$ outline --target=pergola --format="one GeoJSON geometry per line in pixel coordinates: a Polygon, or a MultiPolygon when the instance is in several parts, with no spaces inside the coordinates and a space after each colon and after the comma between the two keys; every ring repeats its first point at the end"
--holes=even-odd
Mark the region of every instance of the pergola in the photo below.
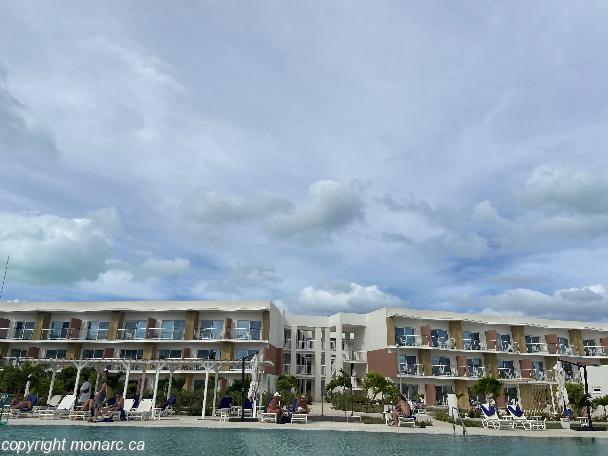
{"type": "MultiPolygon", "coordinates": [[[[216,415],[215,411],[217,396],[218,377],[220,373],[224,374],[241,372],[242,360],[202,360],[197,358],[183,359],[157,359],[151,360],[108,358],[80,359],[75,360],[59,359],[19,358],[18,362],[29,362],[35,364],[43,364],[51,366],[52,372],[47,401],[51,399],[57,371],[67,366],[74,366],[77,370],[73,394],[77,396],[80,383],[80,377],[82,369],[88,366],[96,367],[97,375],[94,389],[97,390],[101,372],[104,368],[111,372],[125,372],[125,378],[122,397],[126,397],[129,378],[132,372],[139,373],[140,371],[143,380],[148,372],[154,372],[154,385],[152,401],[155,407],[159,380],[161,372],[169,372],[169,380],[167,396],[170,396],[173,376],[175,372],[187,374],[205,373],[205,381],[202,412],[202,418],[205,418],[208,395],[209,376],[214,373],[215,381],[213,399],[212,416],[216,415]]],[[[260,361],[257,366],[274,366],[271,361],[260,361]]],[[[140,397],[143,393],[145,383],[141,380],[139,393],[140,397]]],[[[251,373],[250,367],[245,372],[251,373]]],[[[76,402],[75,400],[72,409],[76,402]]]]}

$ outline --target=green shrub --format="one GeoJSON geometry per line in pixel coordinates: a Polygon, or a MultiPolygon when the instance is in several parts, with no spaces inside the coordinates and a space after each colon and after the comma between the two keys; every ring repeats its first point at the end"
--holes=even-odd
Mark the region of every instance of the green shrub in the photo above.
{"type": "Polygon", "coordinates": [[[370,416],[362,416],[361,418],[361,422],[365,424],[385,424],[385,420],[384,419],[380,417],[370,416]]]}
{"type": "Polygon", "coordinates": [[[432,420],[417,420],[416,422],[416,426],[422,428],[424,428],[428,426],[432,426],[432,420]]]}

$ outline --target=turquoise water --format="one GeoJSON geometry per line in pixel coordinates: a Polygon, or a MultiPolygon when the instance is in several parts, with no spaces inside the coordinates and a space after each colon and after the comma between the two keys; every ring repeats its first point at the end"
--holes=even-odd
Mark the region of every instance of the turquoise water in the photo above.
{"type": "MultiPolygon", "coordinates": [[[[468,437],[443,435],[354,432],[306,431],[290,430],[251,430],[188,428],[126,428],[72,426],[8,426],[0,427],[1,444],[14,440],[29,441],[45,439],[66,439],[66,451],[53,451],[46,454],[82,454],[101,455],[122,453],[115,451],[68,451],[72,441],[105,441],[118,440],[126,446],[130,441],[144,443],[144,451],[134,451],[122,450],[124,454],[152,456],[161,455],[187,456],[194,455],[283,455],[287,456],[322,455],[364,456],[371,455],[445,455],[488,456],[505,454],[510,456],[581,455],[608,455],[608,441],[604,439],[593,439],[535,438],[525,439],[510,437],[468,437]]],[[[11,452],[0,450],[0,454],[11,454],[11,452]]],[[[29,454],[45,454],[40,450],[29,454]]]]}

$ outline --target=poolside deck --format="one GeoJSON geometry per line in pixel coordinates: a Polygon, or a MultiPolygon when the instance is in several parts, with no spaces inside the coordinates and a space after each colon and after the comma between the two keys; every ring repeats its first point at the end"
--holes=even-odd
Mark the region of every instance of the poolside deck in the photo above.
{"type": "MultiPolygon", "coordinates": [[[[254,422],[221,422],[215,419],[202,419],[198,417],[186,416],[175,416],[153,421],[136,421],[104,423],[93,423],[63,419],[59,420],[42,420],[35,418],[27,418],[11,419],[9,425],[14,426],[30,425],[49,426],[76,426],[143,427],[176,427],[225,428],[280,430],[288,429],[354,432],[383,432],[408,434],[453,435],[453,429],[452,424],[433,420],[433,425],[425,428],[390,427],[380,424],[366,424],[323,421],[304,424],[273,424],[254,422]]],[[[562,429],[550,429],[542,431],[525,431],[520,429],[516,430],[502,431],[479,428],[466,428],[469,435],[510,437],[549,438],[608,438],[608,431],[600,432],[585,432],[562,429]]],[[[460,434],[461,430],[458,426],[455,433],[460,434]]]]}

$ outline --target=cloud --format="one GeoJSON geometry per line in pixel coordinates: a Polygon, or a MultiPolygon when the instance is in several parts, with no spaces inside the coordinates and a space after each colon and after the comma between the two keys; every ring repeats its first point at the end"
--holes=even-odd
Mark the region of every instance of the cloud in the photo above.
{"type": "Polygon", "coordinates": [[[608,321],[608,292],[603,285],[591,285],[587,287],[562,289],[557,290],[552,294],[548,294],[535,290],[523,288],[518,288],[507,290],[498,294],[481,296],[478,301],[482,312],[493,314],[511,314],[524,315],[543,318],[584,321],[608,321]]]}
{"type": "Polygon", "coordinates": [[[181,258],[169,259],[162,259],[150,258],[137,265],[133,271],[135,279],[142,279],[152,277],[159,277],[179,275],[189,271],[191,265],[188,259],[181,258]]]}
{"type": "Polygon", "coordinates": [[[193,287],[193,295],[216,299],[242,299],[243,295],[247,295],[248,299],[267,299],[272,297],[276,297],[278,292],[275,287],[283,282],[282,278],[276,274],[276,267],[259,263],[250,263],[244,264],[238,263],[222,271],[221,277],[213,279],[200,281],[193,287]],[[274,296],[269,294],[274,292],[274,296]]]}
{"type": "Polygon", "coordinates": [[[150,277],[138,279],[134,273],[129,271],[118,269],[110,269],[99,274],[95,280],[85,280],[81,281],[76,284],[76,289],[87,295],[95,297],[108,297],[122,299],[161,299],[169,294],[162,288],[161,284],[156,278],[150,277]]]}
{"type": "Polygon", "coordinates": [[[365,286],[353,283],[318,288],[310,286],[301,290],[299,294],[299,304],[298,309],[292,309],[299,312],[312,313],[319,312],[324,314],[342,312],[364,312],[387,306],[396,306],[403,305],[403,301],[399,298],[390,294],[381,291],[377,285],[373,285],[365,286]]]}
{"type": "Polygon", "coordinates": [[[58,152],[55,140],[50,132],[28,108],[10,93],[6,84],[6,77],[4,71],[0,65],[0,157],[13,161],[19,158],[23,160],[35,160],[55,158],[58,152]]]}
{"type": "Polygon", "coordinates": [[[105,264],[110,254],[114,232],[110,227],[116,227],[118,216],[116,209],[110,208],[77,218],[64,218],[50,214],[38,214],[0,213],[0,253],[10,256],[9,276],[10,280],[39,284],[68,284],[79,280],[95,278],[101,272],[105,270],[105,264]]]}
{"type": "Polygon", "coordinates": [[[186,217],[191,222],[215,225],[234,223],[248,223],[263,220],[279,212],[285,212],[292,208],[291,203],[277,196],[267,193],[258,195],[248,200],[224,197],[215,192],[206,192],[194,201],[190,203],[186,211],[186,217]]]}
{"type": "Polygon", "coordinates": [[[365,205],[361,197],[339,183],[328,180],[314,182],[309,189],[309,200],[303,205],[285,214],[279,214],[269,223],[268,228],[273,237],[286,240],[309,241],[327,240],[334,232],[338,231],[363,218],[365,205]]]}

